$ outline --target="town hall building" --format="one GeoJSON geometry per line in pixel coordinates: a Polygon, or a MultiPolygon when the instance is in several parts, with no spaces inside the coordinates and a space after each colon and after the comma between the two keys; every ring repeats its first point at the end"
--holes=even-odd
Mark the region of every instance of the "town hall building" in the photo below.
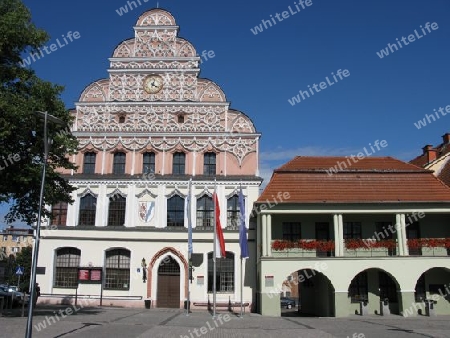
{"type": "MultiPolygon", "coordinates": [[[[239,229],[240,211],[238,198],[242,187],[246,215],[250,214],[253,204],[257,200],[262,180],[259,176],[258,162],[259,134],[250,118],[242,112],[231,108],[224,93],[215,82],[199,77],[201,60],[192,44],[178,36],[179,29],[173,16],[163,9],[154,9],[141,14],[134,28],[134,37],[119,43],[110,59],[109,77],[87,85],[75,105],[72,132],[79,142],[78,153],[71,158],[79,169],[62,173],[76,189],[72,194],[73,204],[60,203],[52,207],[51,228],[43,229],[39,254],[37,282],[41,285],[41,303],[60,303],[78,298],[90,300],[92,305],[144,306],[144,299],[154,307],[182,308],[190,290],[191,307],[205,307],[212,301],[213,281],[213,231],[214,219],[213,192],[217,192],[220,209],[220,220],[225,239],[226,257],[217,259],[216,287],[218,305],[234,303],[240,300],[240,262],[239,229]],[[188,262],[188,216],[193,225],[193,243],[192,266],[188,262]],[[191,214],[186,213],[189,199],[191,214]]],[[[255,286],[255,234],[253,228],[248,232],[250,257],[244,264],[243,301],[249,308],[253,302],[255,286]]],[[[245,220],[249,228],[249,216],[245,220]]]]}

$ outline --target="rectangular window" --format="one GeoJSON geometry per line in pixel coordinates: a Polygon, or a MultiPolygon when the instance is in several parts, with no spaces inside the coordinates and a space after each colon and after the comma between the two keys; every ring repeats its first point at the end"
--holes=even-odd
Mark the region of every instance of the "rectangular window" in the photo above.
{"type": "MultiPolygon", "coordinates": [[[[228,199],[227,202],[227,227],[225,227],[229,230],[239,230],[240,225],[241,221],[241,216],[239,204],[239,199],[238,195],[234,195],[228,199]]],[[[245,205],[245,201],[244,199],[244,203],[245,205]]]]}
{"type": "MultiPolygon", "coordinates": [[[[234,254],[227,251],[226,258],[216,258],[216,292],[234,292],[234,254]]],[[[208,253],[208,292],[213,292],[214,271],[213,270],[213,253],[208,253]]]]}
{"type": "Polygon", "coordinates": [[[109,198],[109,207],[108,222],[108,226],[124,226],[125,222],[126,202],[126,198],[117,194],[109,198]]]}
{"type": "Polygon", "coordinates": [[[147,152],[143,154],[143,167],[142,172],[145,173],[155,173],[155,154],[152,152],[147,152]]]}
{"type": "Polygon", "coordinates": [[[83,173],[88,174],[94,174],[95,172],[96,157],[96,153],[92,152],[89,152],[84,154],[83,171],[83,173]]]}
{"type": "Polygon", "coordinates": [[[20,236],[16,235],[12,235],[12,241],[16,242],[20,242],[20,236]]]}
{"type": "MultiPolygon", "coordinates": [[[[396,234],[395,229],[392,225],[392,222],[377,222],[375,223],[376,227],[376,231],[375,238],[378,241],[382,241],[389,240],[391,241],[396,239],[396,234]],[[393,228],[394,232],[391,230],[393,228]]],[[[396,251],[395,247],[394,249],[389,248],[388,251],[388,255],[390,256],[394,256],[396,255],[396,251]]]]}
{"type": "Polygon", "coordinates": [[[8,239],[8,235],[3,235],[3,241],[7,241],[8,239]]]}
{"type": "Polygon", "coordinates": [[[126,154],[122,152],[119,152],[114,154],[113,165],[113,174],[125,174],[126,156],[126,154]]]}
{"type": "Polygon", "coordinates": [[[68,204],[64,202],[60,202],[52,206],[52,210],[51,225],[64,226],[66,225],[67,216],[67,212],[68,204]]]}
{"type": "Polygon", "coordinates": [[[81,251],[75,248],[62,248],[57,251],[56,256],[56,261],[54,287],[67,288],[78,288],[78,269],[80,261],[81,251]]]}
{"type": "Polygon", "coordinates": [[[94,226],[95,224],[96,210],[96,197],[90,194],[87,194],[87,195],[81,198],[80,199],[79,221],[78,225],[83,226],[94,226]]]}
{"type": "Polygon", "coordinates": [[[184,225],[184,206],[185,200],[181,197],[177,195],[174,195],[174,196],[168,199],[167,202],[167,226],[170,227],[175,226],[179,227],[183,227],[184,225]]]}
{"type": "Polygon", "coordinates": [[[299,222],[283,222],[282,225],[283,236],[283,240],[294,241],[301,239],[301,223],[299,222]]]}
{"type": "Polygon", "coordinates": [[[362,239],[362,235],[361,222],[344,222],[344,239],[362,239]]]}
{"type": "Polygon", "coordinates": [[[185,154],[183,153],[177,152],[179,153],[174,153],[173,158],[173,166],[172,173],[175,175],[184,175],[185,173],[185,154]]]}
{"type": "Polygon", "coordinates": [[[123,249],[117,249],[106,252],[105,289],[122,290],[129,290],[130,278],[130,251],[123,249]]]}
{"type": "Polygon", "coordinates": [[[216,154],[214,153],[209,152],[204,154],[204,170],[203,168],[204,175],[211,176],[215,176],[216,174],[216,154]]]}
{"type": "MultiPolygon", "coordinates": [[[[420,226],[419,222],[414,222],[406,227],[406,235],[407,239],[420,239],[421,237],[420,230],[420,226]]],[[[422,249],[420,248],[409,248],[409,255],[422,255],[422,249]]]]}

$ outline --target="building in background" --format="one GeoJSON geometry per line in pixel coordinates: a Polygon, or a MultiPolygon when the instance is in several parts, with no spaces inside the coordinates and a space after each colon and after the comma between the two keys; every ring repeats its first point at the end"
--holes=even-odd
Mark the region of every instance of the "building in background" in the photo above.
{"type": "Polygon", "coordinates": [[[369,314],[380,314],[382,310],[381,302],[387,301],[386,307],[391,313],[409,316],[426,313],[425,300],[438,300],[435,309],[437,314],[450,314],[450,189],[428,170],[388,157],[371,157],[360,159],[345,157],[303,157],[299,156],[275,170],[269,183],[257,202],[257,242],[258,310],[262,315],[280,316],[280,292],[286,292],[286,286],[297,287],[301,314],[307,315],[344,317],[361,312],[361,306],[369,314]]]}
{"type": "Polygon", "coordinates": [[[423,149],[423,153],[414,159],[409,162],[423,168],[433,170],[435,175],[440,179],[447,185],[450,186],[450,133],[447,133],[442,136],[442,143],[434,147],[431,145],[426,145],[423,149]]]}
{"type": "Polygon", "coordinates": [[[24,228],[16,228],[13,226],[8,226],[10,227],[0,230],[0,283],[3,283],[9,274],[13,273],[12,271],[13,265],[11,265],[15,258],[18,253],[21,252],[24,247],[33,246],[33,230],[24,228]]]}
{"type": "MultiPolygon", "coordinates": [[[[52,207],[51,227],[43,228],[38,265],[41,269],[37,277],[41,290],[40,302],[57,303],[72,301],[76,293],[79,298],[89,297],[93,305],[99,304],[101,296],[103,305],[144,306],[144,299],[151,300],[152,307],[182,308],[187,297],[189,278],[186,202],[190,193],[193,230],[192,282],[190,286],[192,306],[206,308],[212,299],[213,277],[212,261],[214,216],[212,194],[217,191],[226,246],[226,258],[217,259],[217,299],[220,307],[239,300],[240,290],[239,208],[238,195],[241,185],[245,199],[245,208],[248,216],[259,194],[258,144],[260,136],[249,117],[231,107],[221,88],[211,80],[199,78],[201,60],[192,44],[178,36],[179,28],[171,14],[161,9],[153,9],[141,15],[134,28],[135,36],[120,43],[110,58],[109,77],[92,83],[85,88],[72,113],[75,118],[72,131],[79,141],[79,151],[72,159],[79,167],[78,171],[62,173],[77,188],[73,193],[74,204],[60,203],[52,207]],[[192,178],[192,190],[187,189],[192,178]]],[[[252,304],[256,279],[254,275],[256,263],[254,233],[252,229],[249,233],[250,258],[245,262],[244,303],[252,304]]]]}
{"type": "Polygon", "coordinates": [[[15,228],[14,225],[0,231],[0,260],[7,258],[11,255],[15,256],[21,251],[23,247],[32,246],[33,242],[33,229],[15,228]]]}

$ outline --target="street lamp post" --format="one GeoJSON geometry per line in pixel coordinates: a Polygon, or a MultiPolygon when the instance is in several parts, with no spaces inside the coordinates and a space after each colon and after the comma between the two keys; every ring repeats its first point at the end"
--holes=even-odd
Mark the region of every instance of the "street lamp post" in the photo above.
{"type": "Polygon", "coordinates": [[[48,111],[42,112],[39,111],[34,113],[39,117],[44,119],[44,152],[43,165],[40,190],[39,205],[38,216],[36,230],[36,236],[34,244],[31,275],[31,290],[30,297],[28,305],[28,312],[26,332],[26,338],[32,338],[32,319],[34,307],[34,300],[36,296],[36,276],[37,264],[39,248],[40,234],[41,220],[41,213],[43,204],[45,181],[47,162],[48,158],[49,146],[49,141],[47,135],[47,123],[48,121],[52,122],[56,124],[65,125],[64,121],[52,115],[48,114],[48,111]]]}

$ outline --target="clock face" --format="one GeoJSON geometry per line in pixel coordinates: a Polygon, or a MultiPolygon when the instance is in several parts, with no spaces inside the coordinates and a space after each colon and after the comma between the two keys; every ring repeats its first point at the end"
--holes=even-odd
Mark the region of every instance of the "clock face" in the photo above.
{"type": "Polygon", "coordinates": [[[160,76],[156,75],[151,75],[147,77],[146,77],[144,81],[144,90],[148,93],[153,94],[157,93],[162,89],[163,85],[163,80],[160,76]]]}

